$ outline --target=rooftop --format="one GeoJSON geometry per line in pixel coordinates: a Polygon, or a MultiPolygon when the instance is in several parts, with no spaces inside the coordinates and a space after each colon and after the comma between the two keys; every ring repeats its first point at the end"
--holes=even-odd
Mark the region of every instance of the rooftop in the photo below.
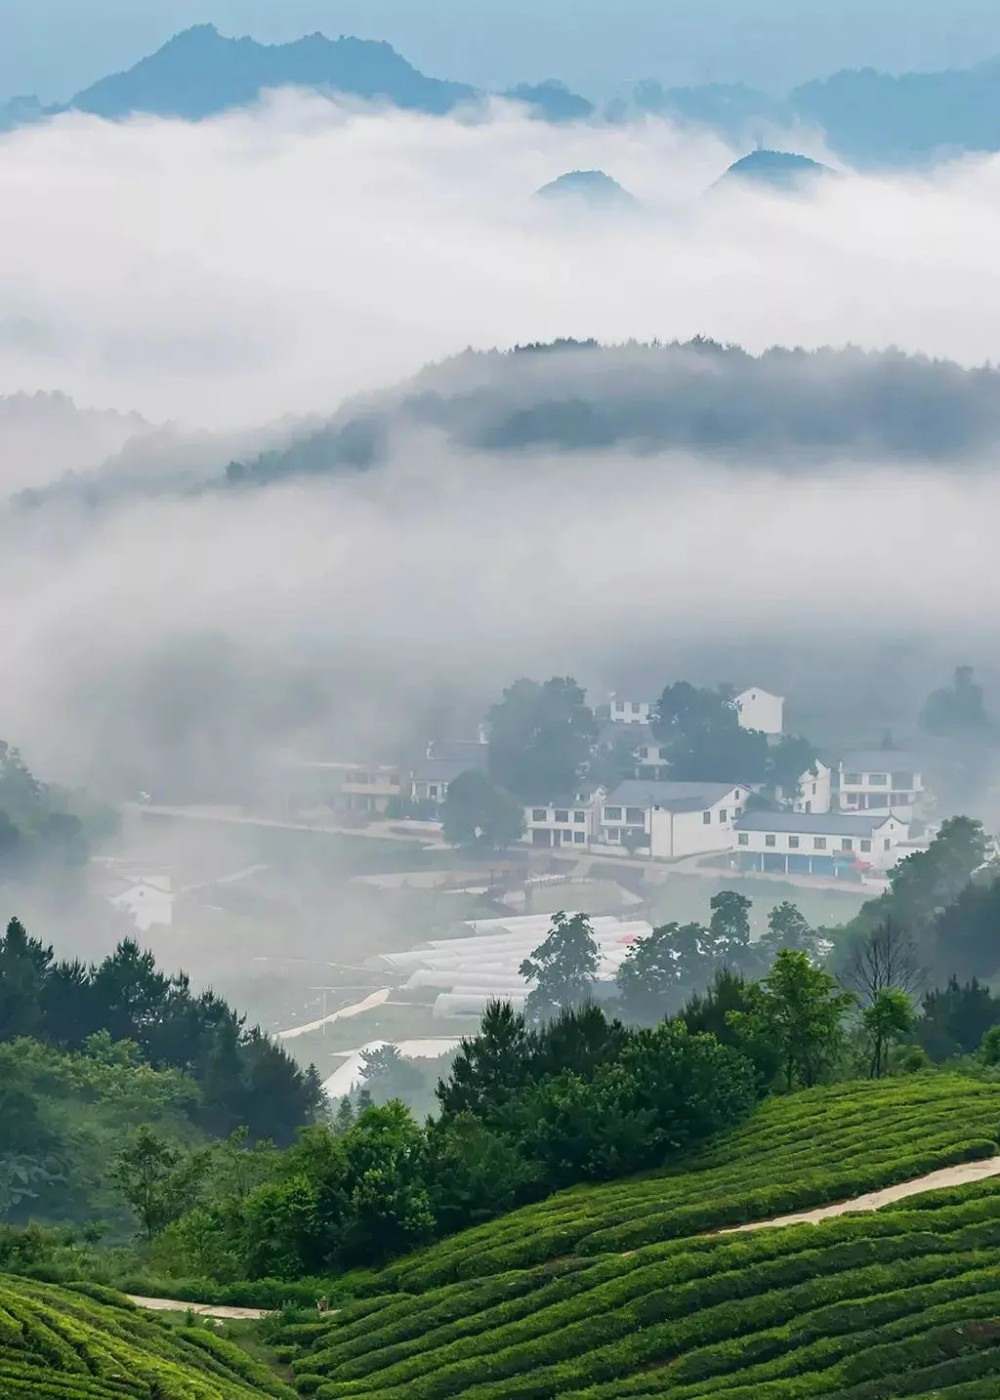
{"type": "Polygon", "coordinates": [[[727,797],[738,787],[743,790],[747,785],[735,782],[729,783],[666,781],[631,779],[619,784],[605,799],[605,804],[647,808],[661,807],[670,810],[697,810],[712,806],[727,797]],[[675,806],[678,802],[690,804],[682,807],[675,806]]]}
{"type": "Polygon", "coordinates": [[[736,823],[736,830],[754,832],[869,837],[894,818],[887,811],[874,815],[860,815],[833,813],[823,815],[780,812],[752,812],[747,814],[736,823]]]}
{"type": "Polygon", "coordinates": [[[844,754],[841,759],[844,771],[867,773],[865,772],[922,772],[923,759],[919,754],[909,751],[883,749],[871,751],[858,751],[844,754]]]}

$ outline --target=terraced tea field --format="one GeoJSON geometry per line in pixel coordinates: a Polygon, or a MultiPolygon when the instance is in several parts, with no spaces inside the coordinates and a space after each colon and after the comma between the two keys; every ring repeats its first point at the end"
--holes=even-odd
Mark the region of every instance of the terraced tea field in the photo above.
{"type": "Polygon", "coordinates": [[[767,1101],[747,1124],[715,1141],[677,1170],[593,1187],[575,1188],[457,1236],[388,1270],[394,1285],[411,1292],[462,1279],[487,1277],[501,1270],[526,1267],[572,1254],[588,1256],[633,1250],[641,1246],[846,1199],[962,1161],[995,1155],[1000,1134],[1000,1085],[952,1075],[932,1074],[861,1084],[842,1084],[767,1101]]]}
{"type": "Polygon", "coordinates": [[[295,1400],[294,1392],[238,1347],[213,1334],[204,1326],[170,1328],[166,1323],[136,1309],[114,1294],[94,1287],[84,1291],[36,1283],[20,1278],[0,1276],[0,1400],[139,1400],[295,1400]]]}
{"type": "Polygon", "coordinates": [[[301,1394],[335,1400],[613,1400],[662,1396],[675,1400],[886,1400],[921,1395],[947,1400],[996,1400],[1000,1395],[1000,1177],[908,1199],[880,1211],[750,1233],[703,1233],[730,1224],[853,1196],[954,1163],[995,1153],[1000,1117],[1000,1085],[939,1074],[868,1085],[840,1086],[769,1103],[750,1124],[716,1143],[685,1171],[568,1193],[446,1242],[387,1271],[384,1294],[345,1307],[336,1317],[287,1327],[283,1336],[301,1394]]]}

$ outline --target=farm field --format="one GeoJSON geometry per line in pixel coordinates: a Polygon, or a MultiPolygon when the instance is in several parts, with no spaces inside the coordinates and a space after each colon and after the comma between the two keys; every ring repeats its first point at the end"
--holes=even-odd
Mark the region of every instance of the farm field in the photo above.
{"type": "Polygon", "coordinates": [[[931,1075],[860,1085],[840,1085],[767,1103],[751,1123],[718,1141],[681,1171],[561,1194],[400,1262],[382,1275],[385,1290],[320,1321],[287,1324],[280,1339],[301,1393],[325,1400],[564,1400],[667,1396],[674,1400],[810,1400],[889,1400],[917,1394],[944,1400],[996,1400],[1000,1387],[1000,1177],[913,1196],[874,1212],[745,1233],[709,1233],[723,1227],[848,1198],[956,1163],[994,1155],[1000,1119],[1000,1085],[957,1076],[931,1075]]]}
{"type": "Polygon", "coordinates": [[[75,1288],[57,1287],[0,1274],[0,1400],[129,1400],[263,1400],[294,1400],[294,1392],[240,1347],[218,1336],[202,1322],[192,1326],[171,1326],[169,1320],[141,1312],[117,1295],[94,1286],[75,1288]]]}

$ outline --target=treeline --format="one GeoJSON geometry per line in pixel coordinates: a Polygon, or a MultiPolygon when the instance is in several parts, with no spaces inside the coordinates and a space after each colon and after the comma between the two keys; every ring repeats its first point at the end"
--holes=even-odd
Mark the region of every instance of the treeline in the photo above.
{"type": "Polygon", "coordinates": [[[110,813],[94,808],[85,819],[70,809],[69,794],[36,778],[25,763],[18,749],[0,741],[0,881],[31,877],[43,870],[50,875],[57,868],[71,869],[83,867],[89,858],[93,838],[110,830],[115,818],[110,813]]]}
{"type": "Polygon", "coordinates": [[[741,464],[765,461],[789,471],[808,470],[818,462],[859,453],[868,458],[962,459],[991,446],[1000,433],[1000,373],[897,351],[771,349],[754,356],[738,347],[698,338],[690,341],[601,347],[590,344],[527,347],[511,353],[471,351],[424,371],[402,388],[346,407],[326,425],[283,449],[229,465],[226,479],[243,488],[292,477],[374,469],[416,431],[438,430],[460,452],[671,450],[709,454],[741,464]]]}
{"type": "Polygon", "coordinates": [[[221,1139],[242,1128],[252,1141],[269,1140],[284,1147],[320,1113],[324,1100],[316,1072],[302,1070],[281,1048],[210,991],[194,995],[186,975],[168,976],[157,969],[153,955],[128,939],[98,965],[56,960],[52,948],[33,938],[15,918],[0,938],[0,1129],[0,1214],[14,1219],[36,1214],[56,1219],[81,1218],[84,1200],[99,1216],[113,1205],[107,1165],[137,1125],[165,1123],[168,1139],[186,1146],[204,1136],[221,1139]]]}

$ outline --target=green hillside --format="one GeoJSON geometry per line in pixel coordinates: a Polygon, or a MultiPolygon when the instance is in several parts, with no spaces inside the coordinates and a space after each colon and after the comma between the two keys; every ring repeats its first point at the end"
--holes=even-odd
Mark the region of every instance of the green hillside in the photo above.
{"type": "Polygon", "coordinates": [[[1000,1383],[1000,1178],[910,1198],[880,1212],[751,1233],[705,1234],[728,1223],[762,1220],[797,1208],[841,1200],[951,1164],[995,1154],[1000,1120],[1000,1084],[941,1074],[810,1091],[767,1103],[751,1123],[713,1144],[682,1171],[563,1193],[401,1262],[383,1275],[386,1292],[284,1333],[300,1391],[327,1400],[503,1400],[514,1397],[617,1400],[618,1396],[792,1400],[815,1396],[870,1400],[925,1394],[956,1400],[997,1400],[1000,1383]]]}
{"type": "Polygon", "coordinates": [[[0,1400],[126,1400],[259,1400],[267,1395],[278,1400],[294,1400],[294,1393],[241,1349],[201,1326],[171,1328],[164,1320],[138,1310],[118,1296],[92,1287],[86,1292],[47,1285],[0,1275],[0,1400]]]}

